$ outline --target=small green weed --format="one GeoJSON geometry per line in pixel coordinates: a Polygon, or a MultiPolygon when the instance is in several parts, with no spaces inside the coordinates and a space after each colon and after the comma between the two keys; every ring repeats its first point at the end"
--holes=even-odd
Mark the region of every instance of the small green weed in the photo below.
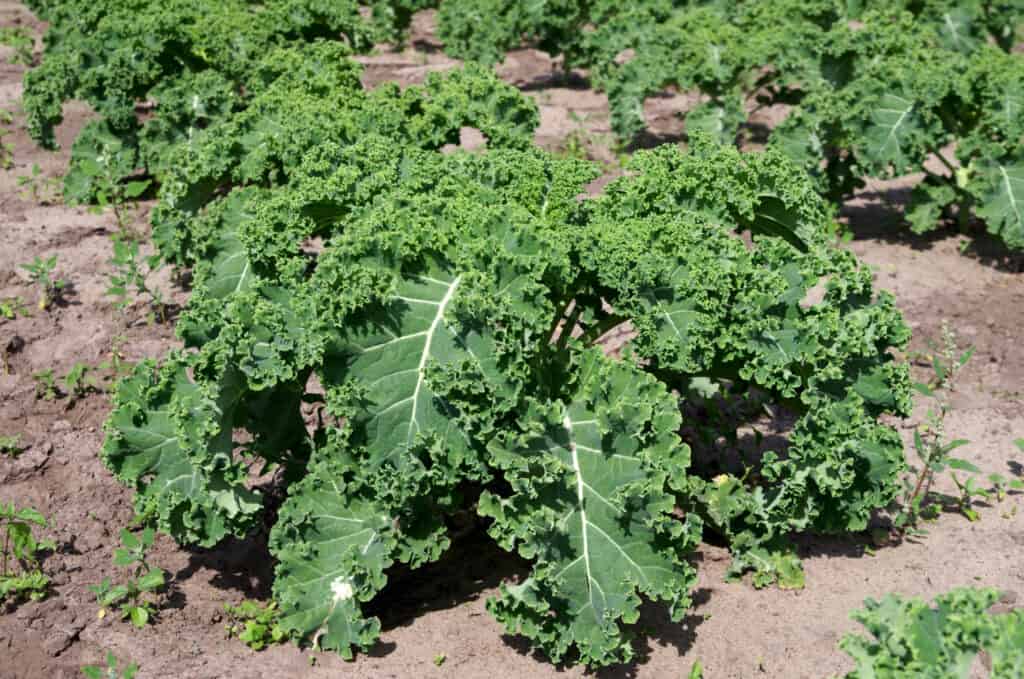
{"type": "MultiPolygon", "coordinates": [[[[921,518],[934,518],[939,509],[934,505],[925,503],[931,496],[931,488],[935,475],[950,469],[969,471],[978,470],[969,462],[952,456],[950,452],[970,442],[963,439],[946,441],[945,420],[951,410],[950,397],[955,390],[960,372],[970,359],[974,349],[968,349],[962,352],[958,349],[955,336],[948,325],[944,323],[942,331],[943,346],[935,351],[931,363],[934,373],[933,384],[915,383],[913,388],[921,394],[934,400],[934,404],[927,412],[924,423],[914,431],[914,448],[921,465],[912,478],[906,481],[900,507],[893,520],[894,527],[899,534],[924,534],[916,527],[921,518]]],[[[970,509],[970,495],[961,501],[961,511],[970,509]]],[[[959,484],[954,475],[954,481],[959,484]]]]}
{"type": "Polygon", "coordinates": [[[131,663],[119,668],[120,663],[114,654],[108,651],[106,657],[106,665],[84,666],[80,669],[87,679],[133,679],[136,675],[138,671],[138,664],[131,663]]]}
{"type": "MultiPolygon", "coordinates": [[[[0,130],[0,169],[9,170],[13,165],[13,157],[14,147],[12,143],[4,140],[4,138],[11,134],[12,130],[5,128],[0,130]]],[[[13,121],[13,114],[9,111],[5,109],[0,109],[0,124],[5,125],[10,125],[13,121]]]]}
{"type": "Polygon", "coordinates": [[[78,167],[86,179],[90,180],[95,189],[96,204],[88,208],[93,214],[102,214],[108,207],[113,212],[118,234],[135,235],[131,229],[137,215],[130,202],[144,194],[151,184],[151,180],[140,180],[121,183],[119,173],[115,171],[111,163],[105,162],[92,158],[83,158],[78,167]]]}
{"type": "Polygon", "coordinates": [[[977,521],[980,517],[974,506],[977,500],[1004,499],[1009,489],[1024,489],[1024,483],[1017,479],[1010,479],[995,473],[987,475],[988,487],[978,480],[982,470],[969,461],[951,455],[952,451],[970,443],[964,439],[948,440],[945,431],[947,417],[951,410],[951,396],[955,391],[960,373],[973,355],[973,347],[962,351],[957,345],[956,336],[946,323],[942,325],[942,346],[935,349],[930,361],[934,374],[931,384],[915,383],[914,387],[919,393],[933,400],[933,405],[927,412],[924,423],[914,431],[914,448],[921,465],[911,478],[905,481],[904,494],[893,520],[894,529],[899,536],[925,534],[917,527],[920,519],[934,519],[943,503],[959,512],[970,521],[977,521]],[[956,496],[946,496],[931,492],[936,475],[947,471],[957,490],[956,496]]]}
{"type": "Polygon", "coordinates": [[[47,310],[55,303],[60,301],[64,292],[68,286],[68,282],[64,279],[58,278],[53,275],[57,265],[57,254],[44,259],[37,255],[31,263],[23,264],[21,268],[28,272],[30,281],[39,289],[39,296],[37,304],[40,310],[47,310]]]}
{"type": "Polygon", "coordinates": [[[31,508],[17,508],[13,502],[6,505],[0,504],[0,529],[3,533],[2,565],[0,565],[0,601],[29,599],[38,600],[46,596],[49,586],[49,578],[40,570],[39,555],[42,551],[55,549],[55,544],[49,540],[38,540],[32,527],[47,528],[47,519],[39,512],[31,508]],[[19,568],[13,568],[16,562],[19,568]]]}
{"type": "Polygon", "coordinates": [[[34,39],[31,33],[24,27],[2,27],[0,31],[0,44],[13,48],[13,53],[8,59],[8,63],[29,66],[34,64],[34,39]]]}
{"type": "Polygon", "coordinates": [[[264,606],[258,602],[247,600],[236,606],[229,604],[223,606],[230,620],[225,628],[229,637],[236,637],[255,651],[261,650],[272,644],[282,643],[288,638],[288,634],[280,625],[280,612],[275,602],[271,602],[264,606]]]}
{"type": "Polygon", "coordinates": [[[21,297],[13,297],[0,300],[0,319],[10,320],[14,320],[19,316],[26,317],[31,316],[31,311],[24,302],[21,297]]]}
{"type": "Polygon", "coordinates": [[[139,537],[127,529],[122,529],[121,534],[122,547],[116,549],[113,560],[114,566],[127,567],[131,573],[123,584],[113,585],[108,577],[101,584],[89,587],[95,595],[100,606],[99,617],[104,617],[108,608],[116,607],[120,610],[122,619],[129,619],[136,628],[143,628],[152,619],[157,609],[157,605],[152,599],[147,597],[158,593],[166,584],[165,573],[161,569],[151,567],[146,561],[146,553],[152,545],[155,535],[154,529],[147,527],[139,537]]]}
{"type": "Polygon", "coordinates": [[[20,435],[4,435],[0,437],[0,455],[12,458],[17,457],[24,449],[21,443],[21,439],[20,435]]]}
{"type": "Polygon", "coordinates": [[[144,258],[140,257],[138,240],[125,236],[122,232],[113,235],[114,256],[111,261],[116,271],[110,276],[110,285],[105,294],[114,298],[114,305],[120,311],[124,311],[131,303],[129,292],[132,287],[137,295],[147,295],[150,299],[151,312],[149,318],[150,323],[156,320],[162,323],[167,319],[167,306],[159,289],[147,285],[147,273],[143,271],[142,260],[149,275],[159,269],[160,256],[156,255],[144,258]]]}
{"type": "Polygon", "coordinates": [[[60,202],[62,187],[61,178],[44,176],[41,167],[37,164],[33,164],[30,174],[17,177],[18,186],[23,188],[22,197],[27,200],[31,199],[35,203],[42,205],[54,205],[60,202]]]}
{"type": "Polygon", "coordinates": [[[76,402],[90,394],[102,391],[99,383],[94,373],[95,369],[88,365],[77,361],[66,375],[63,381],[65,391],[69,399],[67,406],[68,409],[72,408],[76,402]]]}
{"type": "Polygon", "coordinates": [[[41,399],[47,401],[55,401],[60,395],[53,369],[47,369],[34,373],[32,376],[36,384],[35,395],[36,399],[41,399]]]}

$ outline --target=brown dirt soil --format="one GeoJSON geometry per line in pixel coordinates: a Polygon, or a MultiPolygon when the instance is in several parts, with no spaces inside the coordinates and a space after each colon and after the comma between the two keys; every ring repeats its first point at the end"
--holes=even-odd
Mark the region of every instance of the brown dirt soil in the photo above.
{"type": "MultiPolygon", "coordinates": [[[[160,536],[150,561],[170,573],[171,593],[155,624],[138,631],[112,614],[100,620],[89,586],[118,575],[110,562],[119,529],[132,519],[131,493],[118,484],[97,458],[109,398],[95,393],[67,408],[67,400],[37,400],[32,373],[51,368],[61,377],[77,362],[98,364],[118,341],[128,361],[158,356],[176,343],[168,326],[147,324],[138,305],[129,311],[130,327],[105,297],[112,217],[61,205],[45,205],[21,192],[16,180],[38,163],[44,177],[59,177],[65,168],[72,139],[90,114],[85,105],[73,104],[60,131],[61,152],[43,152],[28,139],[18,114],[13,130],[14,167],[0,173],[0,300],[17,296],[34,308],[35,294],[19,266],[37,256],[59,255],[58,273],[74,284],[65,301],[51,310],[0,322],[0,346],[24,344],[9,357],[10,372],[0,377],[0,434],[20,434],[27,450],[15,459],[0,458],[0,502],[34,506],[50,518],[58,549],[43,563],[54,584],[49,598],[0,613],[0,678],[78,677],[80,665],[100,661],[107,650],[141,665],[140,677],[523,677],[583,675],[581,669],[554,667],[530,653],[520,639],[506,637],[484,608],[501,580],[524,573],[522,564],[476,537],[458,546],[440,563],[395,581],[372,607],[385,624],[381,642],[349,664],[330,654],[311,655],[288,644],[257,653],[224,635],[223,603],[268,596],[272,567],[260,540],[234,541],[213,550],[183,549],[160,536]]],[[[755,590],[747,583],[725,583],[726,550],[706,544],[696,554],[701,579],[690,616],[676,625],[657,607],[644,608],[636,663],[600,672],[600,676],[682,677],[699,658],[709,679],[758,677],[821,678],[850,669],[850,662],[836,647],[841,635],[856,628],[848,615],[865,599],[890,592],[931,596],[955,586],[986,585],[1024,594],[1024,516],[1019,495],[982,509],[978,523],[950,513],[941,516],[924,539],[866,553],[867,536],[800,539],[807,583],[803,591],[755,590]]],[[[961,452],[986,472],[1021,472],[1013,439],[1024,436],[1024,355],[1017,344],[1024,321],[1024,277],[1008,270],[1006,255],[983,239],[961,254],[962,237],[943,233],[925,238],[908,237],[885,202],[899,203],[905,182],[874,186],[843,212],[856,237],[849,247],[876,269],[879,286],[894,292],[915,332],[914,349],[923,349],[946,320],[976,351],[948,422],[950,435],[972,441],[961,452]]],[[[588,88],[583,73],[557,79],[547,56],[527,49],[513,53],[501,67],[502,75],[536,97],[543,117],[538,142],[559,149],[571,135],[596,159],[610,162],[607,99],[588,88]]],[[[414,48],[366,57],[368,84],[392,78],[408,84],[455,63],[437,52],[428,17],[418,19],[414,48]]],[[[18,111],[23,67],[5,64],[9,51],[0,47],[0,108],[18,111]]],[[[687,98],[678,95],[655,100],[647,108],[657,135],[679,135],[674,113],[687,98]]],[[[41,26],[16,2],[0,1],[0,25],[41,26]]],[[[908,441],[923,412],[901,425],[908,441]]],[[[173,290],[166,275],[159,284],[173,290]]]]}

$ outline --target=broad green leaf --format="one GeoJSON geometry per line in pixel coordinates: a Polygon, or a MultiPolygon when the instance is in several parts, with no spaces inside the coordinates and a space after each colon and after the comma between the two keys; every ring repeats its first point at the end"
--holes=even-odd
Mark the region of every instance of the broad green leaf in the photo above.
{"type": "Polygon", "coordinates": [[[989,232],[999,235],[1011,247],[1024,247],[1024,162],[1015,161],[989,163],[980,169],[978,182],[973,187],[973,193],[977,196],[978,202],[977,215],[986,221],[989,232]]]}
{"type": "Polygon", "coordinates": [[[431,388],[427,371],[434,365],[475,358],[452,324],[450,314],[463,277],[436,267],[423,272],[403,277],[383,309],[360,322],[354,322],[346,330],[343,375],[360,379],[367,389],[363,414],[359,418],[367,433],[367,449],[371,464],[376,467],[388,462],[402,467],[409,462],[404,453],[414,447],[420,435],[437,435],[444,447],[466,449],[468,444],[463,433],[453,425],[451,411],[431,388]]]}
{"type": "Polygon", "coordinates": [[[703,103],[690,110],[686,115],[686,127],[687,133],[702,132],[719,143],[730,144],[734,142],[739,126],[745,119],[742,100],[735,97],[726,97],[725,103],[721,103],[712,101],[703,103]]]}
{"type": "Polygon", "coordinates": [[[779,197],[763,193],[755,207],[754,218],[742,220],[743,225],[754,233],[780,237],[788,242],[799,251],[808,252],[808,244],[805,239],[807,226],[802,217],[796,210],[787,208],[785,204],[779,197]]]}
{"type": "Polygon", "coordinates": [[[148,622],[150,617],[149,612],[145,607],[139,606],[134,606],[129,609],[129,616],[133,625],[138,628],[144,628],[148,622]]]}
{"type": "Polygon", "coordinates": [[[234,293],[250,289],[256,281],[256,277],[246,251],[236,236],[233,234],[222,239],[220,249],[211,269],[207,283],[210,294],[217,298],[225,298],[234,293]]]}
{"type": "Polygon", "coordinates": [[[921,394],[925,396],[931,397],[935,395],[934,390],[928,385],[924,383],[919,382],[915,382],[910,386],[916,391],[921,394]]]}
{"type": "MultiPolygon", "coordinates": [[[[583,357],[578,386],[567,403],[557,402],[544,412],[544,433],[513,449],[491,449],[511,486],[522,491],[506,499],[488,495],[481,502],[481,511],[495,519],[492,534],[510,545],[518,540],[520,553],[537,561],[534,576],[518,587],[503,587],[501,597],[490,604],[491,610],[511,629],[526,633],[556,659],[573,643],[588,662],[605,663],[616,657],[628,657],[628,644],[616,621],[635,621],[640,594],[669,601],[674,609],[687,600],[694,574],[678,557],[688,540],[678,531],[666,534],[663,513],[671,510],[672,502],[662,489],[665,479],[656,473],[651,456],[671,452],[647,448],[638,433],[652,414],[652,406],[666,397],[627,366],[616,366],[592,351],[583,357]],[[543,477],[529,473],[533,465],[543,465],[550,471],[543,477]],[[539,601],[545,601],[552,614],[540,613],[539,601]]],[[[689,452],[678,450],[675,473],[684,474],[689,452]]],[[[655,445],[679,445],[667,431],[665,442],[654,440],[655,445]]]]}
{"type": "Polygon", "coordinates": [[[126,183],[124,192],[126,197],[130,199],[132,198],[136,198],[143,194],[151,184],[151,180],[144,180],[142,181],[137,181],[126,183]]]}
{"type": "Polygon", "coordinates": [[[981,471],[978,467],[969,461],[958,458],[949,458],[947,461],[949,468],[964,471],[976,473],[980,473],[981,471]]]}
{"type": "Polygon", "coordinates": [[[219,402],[201,391],[187,376],[188,361],[179,357],[171,360],[158,370],[149,362],[140,363],[133,376],[120,384],[113,413],[107,423],[108,434],[102,454],[105,462],[123,481],[133,484],[138,492],[136,502],[143,510],[156,510],[162,528],[180,540],[212,546],[230,531],[243,529],[262,507],[258,494],[244,487],[237,464],[230,463],[231,437],[230,417],[235,405],[230,389],[226,389],[219,402]],[[211,434],[211,438],[199,451],[192,448],[197,444],[190,438],[203,433],[211,434]]]}
{"type": "Polygon", "coordinates": [[[944,43],[950,48],[957,51],[967,53],[977,48],[979,41],[974,32],[972,23],[975,19],[974,15],[964,7],[954,7],[942,13],[938,28],[939,33],[944,43]]]}
{"type": "Polygon", "coordinates": [[[282,510],[282,519],[275,528],[271,544],[278,562],[273,592],[282,612],[281,627],[311,641],[316,647],[336,651],[346,658],[351,658],[353,649],[367,649],[377,638],[381,623],[375,618],[364,618],[359,602],[369,600],[387,582],[383,572],[391,565],[397,545],[395,530],[396,520],[381,506],[356,494],[355,489],[348,488],[328,471],[336,468],[326,465],[314,467],[298,491],[291,495],[282,510]]]}
{"type": "Polygon", "coordinates": [[[915,132],[918,123],[914,109],[915,105],[913,101],[892,93],[886,93],[880,99],[871,116],[871,124],[865,131],[863,152],[871,163],[880,169],[891,166],[895,173],[900,174],[906,171],[909,167],[908,151],[909,139],[915,132]]]}
{"type": "Polygon", "coordinates": [[[138,586],[141,591],[152,591],[158,589],[164,585],[166,581],[164,572],[160,569],[154,568],[145,573],[138,581],[138,586]]]}

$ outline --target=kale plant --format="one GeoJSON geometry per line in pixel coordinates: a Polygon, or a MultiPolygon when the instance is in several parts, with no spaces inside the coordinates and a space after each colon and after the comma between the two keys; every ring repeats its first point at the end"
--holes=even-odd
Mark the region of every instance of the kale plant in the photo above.
{"type": "Polygon", "coordinates": [[[791,531],[863,531],[872,512],[894,500],[904,463],[900,437],[878,417],[909,410],[909,379],[889,350],[904,346],[910,334],[888,294],[873,291],[871,271],[831,245],[832,215],[805,174],[777,153],[744,155],[698,134],[688,152],[668,147],[640,154],[600,196],[582,199],[598,168],[531,148],[537,113],[533,104],[478,66],[430,78],[424,87],[361,89],[357,68],[327,43],[286,50],[267,61],[267,85],[245,110],[216,124],[176,151],[153,216],[157,244],[166,261],[193,269],[193,294],[176,327],[186,346],[158,362],[144,360],[118,388],[103,450],[105,464],[136,490],[137,509],[181,542],[211,546],[230,534],[244,535],[263,519],[267,492],[286,496],[270,531],[280,628],[290,636],[346,656],[373,645],[381,626],[361,608],[383,588],[396,563],[415,568],[439,558],[451,544],[455,517],[475,514],[478,527],[533,565],[520,581],[507,583],[487,607],[510,632],[523,635],[556,662],[567,657],[596,667],[632,657],[629,629],[643,599],[662,601],[676,620],[685,614],[697,576],[688,556],[705,528],[728,538],[735,552],[734,573],[753,570],[758,583],[796,584],[800,568],[786,540],[791,531]],[[714,415],[726,402],[756,396],[758,403],[790,412],[795,420],[786,445],[737,457],[761,411],[747,408],[732,420],[714,415]],[[483,153],[441,153],[465,125],[480,129],[488,140],[483,153]],[[620,358],[602,351],[602,337],[626,326],[632,336],[620,358]]]}

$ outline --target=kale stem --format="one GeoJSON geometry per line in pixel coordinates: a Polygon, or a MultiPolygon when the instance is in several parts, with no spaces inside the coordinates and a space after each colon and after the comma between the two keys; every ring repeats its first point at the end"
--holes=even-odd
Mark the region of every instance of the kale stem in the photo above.
{"type": "Polygon", "coordinates": [[[564,319],[569,307],[573,302],[576,294],[571,294],[566,299],[559,312],[555,314],[553,321],[548,331],[549,342],[554,341],[554,335],[558,328],[559,322],[564,319]]]}
{"type": "Polygon", "coordinates": [[[3,551],[2,576],[7,578],[8,574],[7,563],[8,565],[8,553],[10,537],[10,522],[6,521],[6,526],[3,551]]]}
{"type": "Polygon", "coordinates": [[[606,333],[628,320],[624,317],[613,314],[598,322],[585,331],[580,340],[586,345],[592,345],[606,333]]]}
{"type": "Polygon", "coordinates": [[[582,312],[582,305],[577,304],[563,324],[556,347],[559,351],[564,349],[570,338],[580,316],[582,312]]]}

